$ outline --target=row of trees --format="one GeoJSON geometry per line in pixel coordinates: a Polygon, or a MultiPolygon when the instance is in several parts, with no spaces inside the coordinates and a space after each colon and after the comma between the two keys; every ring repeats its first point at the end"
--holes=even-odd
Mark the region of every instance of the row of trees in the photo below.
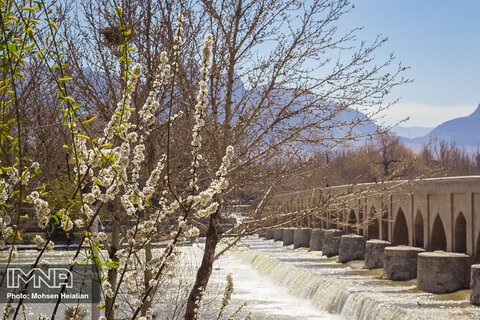
{"type": "Polygon", "coordinates": [[[404,145],[399,137],[393,134],[385,132],[368,139],[362,146],[339,149],[327,152],[319,152],[309,157],[297,158],[295,164],[295,174],[289,177],[288,182],[284,184],[280,190],[285,191],[302,188],[307,189],[314,187],[330,186],[350,184],[379,182],[391,180],[406,180],[427,177],[459,176],[480,174],[480,154],[473,155],[466,150],[443,141],[437,142],[433,141],[423,146],[419,152],[415,152],[404,145]]]}

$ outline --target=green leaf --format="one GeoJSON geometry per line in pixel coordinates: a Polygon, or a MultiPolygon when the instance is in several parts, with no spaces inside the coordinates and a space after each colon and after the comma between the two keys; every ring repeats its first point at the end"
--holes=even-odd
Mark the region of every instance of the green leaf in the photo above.
{"type": "Polygon", "coordinates": [[[116,262],[110,262],[109,261],[102,263],[103,266],[107,266],[107,267],[115,269],[119,267],[119,264],[116,262]]]}
{"type": "Polygon", "coordinates": [[[58,218],[57,219],[56,215],[50,215],[49,218],[53,218],[56,222],[56,224],[60,224],[60,222],[58,218]]]}

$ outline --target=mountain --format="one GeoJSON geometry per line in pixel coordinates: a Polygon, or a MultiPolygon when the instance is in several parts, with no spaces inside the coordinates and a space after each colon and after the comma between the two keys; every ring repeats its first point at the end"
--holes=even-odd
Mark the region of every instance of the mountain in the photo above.
{"type": "Polygon", "coordinates": [[[411,139],[424,136],[431,132],[434,128],[435,127],[424,127],[416,126],[406,127],[398,126],[391,129],[392,132],[401,137],[411,139]]]}
{"type": "MultiPolygon", "coordinates": [[[[350,108],[341,108],[339,104],[320,100],[316,94],[305,92],[299,92],[291,88],[279,86],[273,89],[268,85],[259,85],[251,88],[242,81],[241,77],[235,75],[233,85],[232,99],[234,104],[233,108],[232,121],[242,123],[242,118],[253,117],[250,122],[252,127],[250,131],[253,135],[249,136],[250,140],[257,134],[268,143],[275,143],[291,135],[298,135],[294,127],[306,127],[310,124],[312,129],[306,129],[302,131],[302,137],[298,136],[297,140],[312,141],[322,140],[320,144],[316,144],[305,142],[302,149],[306,149],[315,151],[329,149],[333,147],[350,147],[364,145],[368,138],[378,130],[378,126],[360,111],[350,108]],[[272,124],[278,129],[268,129],[266,137],[260,134],[272,124]],[[259,105],[266,109],[255,110],[259,105]],[[318,139],[322,136],[326,139],[318,139]]],[[[85,76],[94,86],[98,92],[108,92],[104,73],[86,67],[83,71],[85,76]]],[[[223,84],[228,80],[222,77],[215,92],[218,96],[219,109],[218,116],[220,121],[224,120],[221,104],[225,101],[226,95],[223,84]]],[[[243,135],[246,129],[239,126],[236,130],[243,135]]]]}
{"type": "Polygon", "coordinates": [[[271,122],[278,119],[279,129],[272,131],[271,143],[277,140],[284,134],[291,134],[296,131],[295,126],[308,128],[301,133],[301,139],[305,141],[301,149],[313,152],[334,148],[340,148],[360,146],[364,145],[372,135],[379,130],[378,126],[365,114],[359,110],[348,107],[344,108],[340,104],[321,100],[313,93],[300,93],[290,88],[282,87],[272,89],[267,86],[259,86],[253,89],[246,88],[239,78],[235,83],[234,101],[243,106],[240,110],[252,110],[262,103],[270,109],[262,111],[263,115],[258,118],[258,128],[269,126],[271,122]]]}
{"type": "Polygon", "coordinates": [[[458,147],[464,148],[467,152],[475,152],[480,144],[480,103],[476,110],[471,114],[469,116],[457,118],[444,122],[435,128],[429,133],[422,137],[418,137],[413,139],[402,139],[407,146],[417,151],[429,140],[436,139],[437,142],[442,141],[449,143],[453,143],[458,147]]]}
{"type": "Polygon", "coordinates": [[[480,103],[476,110],[470,115],[466,117],[457,118],[443,123],[433,130],[427,135],[424,137],[431,138],[436,137],[440,140],[444,140],[448,142],[455,142],[457,146],[475,146],[480,144],[480,103]]]}

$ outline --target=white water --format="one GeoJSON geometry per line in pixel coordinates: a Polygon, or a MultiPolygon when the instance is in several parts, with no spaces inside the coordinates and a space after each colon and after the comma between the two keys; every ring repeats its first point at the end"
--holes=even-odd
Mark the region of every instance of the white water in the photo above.
{"type": "MultiPolygon", "coordinates": [[[[246,303],[236,319],[244,319],[246,315],[251,314],[252,319],[265,320],[338,320],[343,318],[324,311],[319,311],[313,304],[311,300],[295,296],[289,293],[287,288],[274,284],[269,277],[263,276],[249,264],[240,263],[231,253],[227,253],[214,263],[214,268],[205,297],[201,313],[201,319],[215,319],[220,305],[225,285],[225,278],[227,274],[232,274],[234,286],[234,291],[229,305],[225,311],[223,319],[225,319],[241,305],[246,303]]],[[[160,293],[160,300],[155,305],[159,315],[158,319],[181,319],[183,315],[183,306],[181,301],[185,301],[194,279],[195,271],[201,261],[202,245],[195,245],[181,248],[182,254],[175,269],[176,277],[168,283],[170,289],[160,293]]],[[[38,312],[49,316],[53,307],[53,304],[28,304],[26,313],[27,319],[37,319],[38,312]]],[[[48,254],[47,259],[52,263],[60,261],[67,261],[72,252],[63,252],[55,251],[48,254]]],[[[29,262],[38,253],[35,251],[20,251],[18,262],[29,262]]],[[[59,319],[63,319],[63,308],[61,308],[59,319]]],[[[89,311],[89,306],[83,306],[89,311]]],[[[0,261],[3,258],[0,253],[0,261]]]]}
{"type": "Polygon", "coordinates": [[[480,308],[471,306],[468,301],[468,290],[448,295],[436,295],[415,291],[416,281],[396,282],[380,279],[381,269],[371,271],[363,269],[363,262],[354,262],[347,264],[336,263],[334,259],[329,259],[321,256],[321,252],[309,252],[303,249],[292,250],[292,246],[283,247],[280,242],[275,243],[271,240],[266,241],[259,239],[249,238],[243,243],[251,249],[241,248],[232,254],[243,263],[249,263],[263,275],[268,276],[274,283],[288,288],[288,292],[294,295],[310,299],[317,308],[336,314],[341,314],[344,319],[376,320],[381,319],[391,320],[406,319],[480,319],[480,308]]]}
{"type": "Polygon", "coordinates": [[[247,303],[245,310],[252,313],[252,319],[283,319],[288,320],[298,319],[313,320],[322,319],[326,320],[343,319],[339,316],[330,314],[324,311],[320,311],[316,309],[311,300],[303,298],[299,295],[295,296],[289,293],[288,288],[274,284],[269,277],[260,275],[258,271],[252,268],[249,264],[241,263],[231,257],[236,253],[228,254],[215,262],[216,269],[214,271],[212,282],[216,283],[219,281],[224,284],[224,279],[223,274],[232,274],[234,283],[234,291],[231,304],[237,306],[245,302],[247,303]]]}

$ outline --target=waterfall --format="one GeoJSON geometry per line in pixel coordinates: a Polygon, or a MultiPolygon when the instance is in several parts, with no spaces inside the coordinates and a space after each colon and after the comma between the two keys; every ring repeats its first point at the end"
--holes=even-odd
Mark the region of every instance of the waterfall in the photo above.
{"type": "Polygon", "coordinates": [[[269,277],[273,283],[287,287],[290,294],[299,297],[311,299],[316,308],[336,314],[340,314],[346,319],[371,320],[408,320],[419,319],[419,316],[410,316],[403,311],[371,298],[358,290],[355,291],[348,289],[354,287],[351,280],[333,279],[327,279],[319,275],[312,274],[305,269],[298,268],[289,263],[283,262],[265,253],[245,248],[238,248],[231,251],[231,255],[236,259],[242,262],[250,265],[262,275],[269,277]]]}

